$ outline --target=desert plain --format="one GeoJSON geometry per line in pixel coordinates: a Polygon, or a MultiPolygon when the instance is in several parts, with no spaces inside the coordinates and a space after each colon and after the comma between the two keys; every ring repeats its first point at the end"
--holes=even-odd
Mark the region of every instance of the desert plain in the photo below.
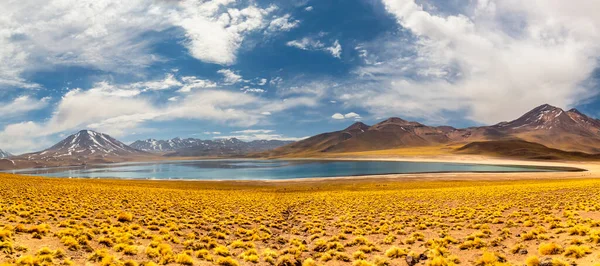
{"type": "Polygon", "coordinates": [[[285,181],[151,181],[107,179],[66,179],[0,174],[0,264],[9,265],[356,265],[600,265],[600,162],[549,162],[508,160],[482,156],[456,155],[407,156],[402,157],[348,154],[344,159],[435,161],[522,165],[540,165],[586,169],[581,172],[520,173],[443,173],[300,179],[285,181]]]}

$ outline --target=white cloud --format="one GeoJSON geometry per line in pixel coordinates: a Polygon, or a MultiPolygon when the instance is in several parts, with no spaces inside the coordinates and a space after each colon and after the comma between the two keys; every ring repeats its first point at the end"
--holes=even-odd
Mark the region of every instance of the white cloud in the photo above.
{"type": "Polygon", "coordinates": [[[316,50],[324,48],[325,46],[323,43],[318,40],[314,40],[310,38],[306,37],[303,38],[299,40],[294,40],[287,42],[287,46],[293,47],[304,50],[316,50]]]}
{"type": "Polygon", "coordinates": [[[270,133],[274,132],[274,130],[262,129],[246,129],[248,130],[234,131],[230,133],[237,134],[249,134],[266,133],[270,133]]]}
{"type": "Polygon", "coordinates": [[[342,48],[338,40],[335,40],[331,46],[327,46],[322,42],[320,40],[316,40],[308,37],[303,38],[298,40],[293,40],[286,43],[287,46],[294,47],[302,50],[313,51],[323,51],[329,53],[334,57],[341,58],[342,48]]]}
{"type": "Polygon", "coordinates": [[[332,115],[332,118],[335,119],[340,120],[345,119],[344,115],[340,113],[334,113],[336,114],[332,115]]]}
{"type": "Polygon", "coordinates": [[[194,89],[213,88],[217,87],[219,85],[218,84],[212,81],[204,79],[198,79],[197,77],[191,76],[185,76],[187,77],[182,77],[183,85],[178,91],[179,92],[186,93],[190,92],[194,89]]]}
{"type": "MultiPolygon", "coordinates": [[[[208,88],[179,95],[176,101],[167,101],[163,103],[156,103],[151,95],[147,95],[139,89],[135,89],[133,84],[124,84],[116,85],[105,82],[99,82],[90,90],[73,89],[66,93],[60,100],[49,118],[43,122],[26,122],[7,125],[0,133],[0,141],[5,149],[18,152],[39,150],[45,147],[52,136],[85,128],[93,129],[119,137],[134,131],[147,121],[169,121],[179,119],[185,119],[209,121],[235,126],[247,127],[255,125],[268,118],[267,113],[274,113],[302,106],[313,106],[317,105],[317,100],[305,97],[292,97],[282,100],[267,100],[247,93],[208,88]]],[[[12,107],[23,112],[29,108],[41,108],[47,99],[36,102],[26,97],[16,100],[12,107]]],[[[184,81],[181,85],[186,86],[184,81]]]]}
{"type": "Polygon", "coordinates": [[[337,120],[352,119],[356,120],[361,119],[361,116],[358,114],[354,112],[352,112],[345,114],[346,115],[340,113],[336,113],[330,117],[337,120]]]}
{"type": "Polygon", "coordinates": [[[11,117],[15,116],[24,115],[28,112],[36,110],[42,109],[48,106],[48,103],[50,99],[49,97],[45,97],[40,99],[33,99],[29,96],[22,96],[14,99],[13,101],[9,102],[0,103],[0,114],[4,117],[11,117]]]}
{"type": "Polygon", "coordinates": [[[339,59],[341,56],[342,48],[338,40],[335,40],[334,44],[330,47],[327,47],[326,50],[331,53],[331,55],[339,59]]]}
{"type": "Polygon", "coordinates": [[[252,130],[254,129],[249,129],[247,130],[229,132],[233,135],[214,137],[217,139],[226,139],[235,138],[243,141],[264,140],[271,140],[292,141],[296,141],[301,140],[307,137],[290,137],[279,134],[273,130],[261,129],[252,130]]]}
{"type": "MultiPolygon", "coordinates": [[[[253,3],[242,3],[231,0],[199,1],[195,0],[165,1],[130,0],[126,1],[108,0],[56,0],[50,1],[32,0],[0,1],[2,16],[0,22],[0,87],[39,88],[38,84],[33,83],[22,77],[24,72],[52,69],[57,66],[80,66],[94,68],[109,72],[135,73],[158,61],[164,59],[152,53],[151,45],[161,40],[148,32],[160,32],[175,27],[182,28],[186,39],[184,44],[192,56],[205,62],[227,65],[235,62],[238,51],[249,34],[269,29],[269,34],[279,31],[286,31],[297,25],[297,21],[289,20],[289,15],[270,16],[278,9],[274,6],[260,7],[253,3]]],[[[148,84],[150,89],[159,88],[148,84]]]]}
{"type": "Polygon", "coordinates": [[[359,119],[362,117],[358,114],[353,112],[351,112],[344,115],[344,117],[348,119],[359,119]]]}
{"type": "Polygon", "coordinates": [[[223,81],[223,82],[228,85],[230,85],[238,83],[242,81],[243,81],[243,79],[241,75],[237,74],[233,71],[229,69],[222,69],[216,72],[224,76],[223,81]]]}
{"type": "Polygon", "coordinates": [[[295,28],[300,24],[300,20],[293,20],[291,19],[291,15],[287,14],[283,16],[276,18],[271,21],[269,25],[268,30],[274,32],[286,31],[290,31],[291,29],[295,28]]]}
{"type": "Polygon", "coordinates": [[[54,1],[27,0],[18,2],[10,1],[0,1],[0,8],[3,17],[0,21],[0,63],[0,86],[36,87],[21,77],[23,72],[48,68],[58,65],[90,66],[107,71],[131,71],[132,67],[136,68],[150,64],[158,59],[149,52],[148,45],[152,40],[148,39],[140,41],[139,37],[145,32],[165,30],[168,26],[156,11],[160,7],[149,1],[136,0],[126,1],[107,1],[77,0],[54,1]]]}
{"type": "MultiPolygon", "coordinates": [[[[242,8],[235,8],[236,1],[230,0],[204,1],[185,0],[179,2],[179,12],[175,12],[170,16],[170,20],[173,24],[181,27],[185,30],[188,41],[186,45],[194,57],[203,61],[225,65],[229,65],[235,62],[237,53],[247,34],[258,31],[263,29],[271,24],[265,17],[277,9],[274,5],[266,8],[261,8],[254,5],[249,5],[242,8]]],[[[272,30],[276,30],[274,25],[272,30]]]]}
{"type": "Polygon", "coordinates": [[[212,132],[206,131],[207,132],[203,132],[203,134],[208,135],[219,135],[222,133],[217,131],[212,132]]]}
{"type": "Polygon", "coordinates": [[[263,79],[265,78],[261,79],[260,80],[257,84],[257,85],[262,86],[266,85],[267,83],[267,79],[263,79]]]}
{"type": "Polygon", "coordinates": [[[145,90],[155,91],[160,90],[165,90],[173,88],[182,86],[182,83],[178,80],[177,80],[173,74],[170,73],[166,75],[165,79],[157,81],[153,81],[136,83],[132,84],[131,87],[137,87],[142,88],[145,90]]]}
{"type": "Polygon", "coordinates": [[[337,92],[337,97],[350,106],[359,106],[378,116],[395,115],[406,115],[439,122],[447,111],[465,112],[468,118],[481,123],[494,123],[515,118],[537,105],[547,103],[567,108],[596,94],[593,72],[598,66],[598,56],[600,52],[600,19],[593,10],[600,8],[600,3],[591,1],[529,1],[503,0],[491,1],[485,0],[473,1],[456,15],[436,14],[435,9],[425,8],[411,0],[383,0],[387,11],[397,19],[399,25],[411,32],[416,40],[411,45],[411,39],[403,37],[381,39],[366,46],[382,61],[377,65],[367,65],[355,71],[361,78],[348,85],[345,90],[337,92]]]}
{"type": "Polygon", "coordinates": [[[309,6],[305,8],[305,11],[311,12],[310,11],[314,10],[313,6],[309,6]]]}
{"type": "Polygon", "coordinates": [[[248,86],[245,86],[239,90],[243,91],[245,93],[262,93],[266,92],[266,90],[259,88],[252,88],[248,86]]]}

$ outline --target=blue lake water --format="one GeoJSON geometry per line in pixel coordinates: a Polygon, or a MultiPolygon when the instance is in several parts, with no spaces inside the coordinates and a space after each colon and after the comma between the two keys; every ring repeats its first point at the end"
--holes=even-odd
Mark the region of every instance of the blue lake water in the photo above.
{"type": "Polygon", "coordinates": [[[473,172],[535,172],[566,171],[566,169],[520,166],[512,166],[469,164],[425,162],[371,161],[326,161],[290,160],[198,160],[194,161],[177,161],[142,163],[132,163],[112,164],[89,167],[57,168],[20,170],[12,173],[36,175],[51,177],[103,178],[144,179],[173,179],[196,180],[279,180],[318,177],[329,177],[409,173],[473,172]]]}

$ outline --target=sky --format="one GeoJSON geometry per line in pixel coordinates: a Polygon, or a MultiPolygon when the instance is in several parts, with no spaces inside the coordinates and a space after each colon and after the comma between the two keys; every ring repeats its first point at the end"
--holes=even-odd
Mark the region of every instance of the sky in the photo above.
{"type": "Polygon", "coordinates": [[[536,106],[547,103],[566,109],[575,107],[594,117],[600,116],[598,59],[600,54],[600,2],[585,0],[531,0],[290,0],[286,1],[182,0],[9,0],[0,2],[0,148],[15,154],[41,150],[83,128],[109,134],[126,143],[148,138],[167,139],[176,137],[209,139],[236,137],[243,140],[264,139],[296,140],[323,132],[342,129],[356,121],[372,124],[392,116],[428,124],[461,127],[492,124],[514,119],[536,106]]]}

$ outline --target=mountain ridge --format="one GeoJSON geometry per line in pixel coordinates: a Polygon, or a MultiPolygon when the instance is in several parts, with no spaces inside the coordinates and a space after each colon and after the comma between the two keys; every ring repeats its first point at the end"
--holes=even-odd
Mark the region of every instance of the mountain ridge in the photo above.
{"type": "Polygon", "coordinates": [[[319,134],[263,154],[268,157],[293,156],[323,153],[338,153],[389,149],[407,147],[459,144],[467,144],[472,142],[510,140],[520,140],[542,144],[549,148],[573,152],[600,153],[600,120],[589,117],[576,109],[565,110],[548,104],[544,104],[533,109],[514,120],[499,123],[489,126],[462,128],[456,128],[449,126],[430,126],[396,117],[392,117],[370,126],[361,122],[357,122],[343,130],[319,134]]]}

